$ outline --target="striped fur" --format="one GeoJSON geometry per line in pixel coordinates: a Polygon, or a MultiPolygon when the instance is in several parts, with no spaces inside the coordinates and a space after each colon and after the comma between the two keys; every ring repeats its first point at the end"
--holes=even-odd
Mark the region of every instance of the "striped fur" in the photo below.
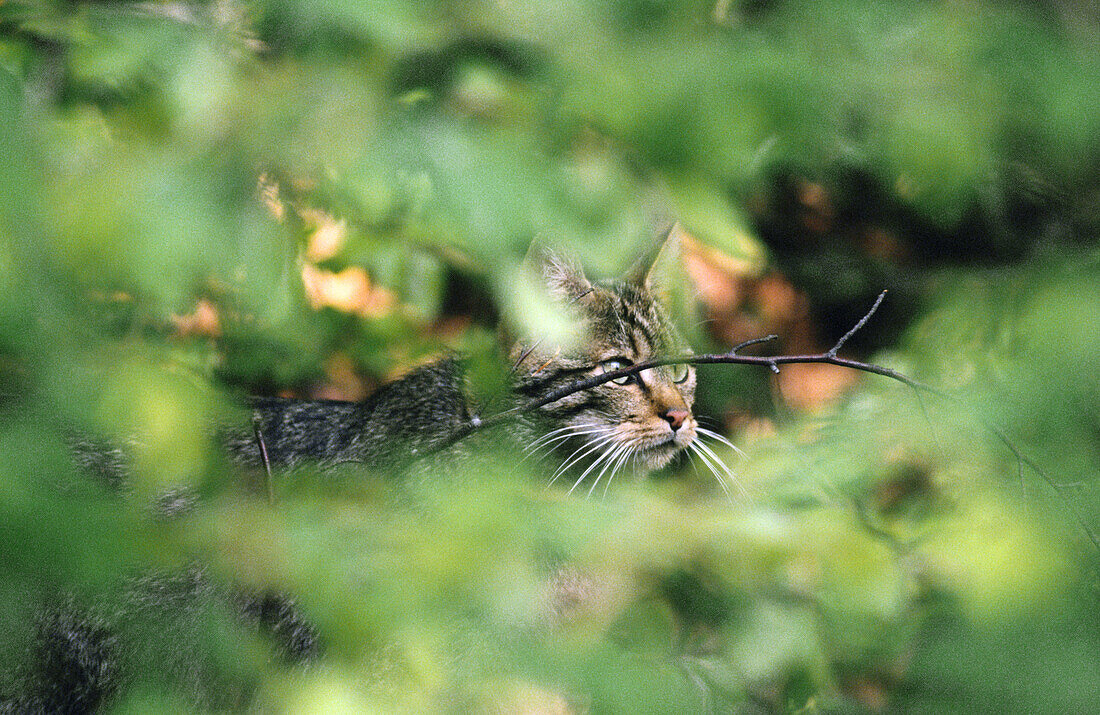
{"type": "MultiPolygon", "coordinates": [[[[605,477],[605,488],[616,473],[625,468],[643,472],[666,465],[695,441],[697,426],[691,411],[696,384],[693,366],[669,366],[644,371],[624,384],[609,382],[590,390],[574,393],[544,407],[524,422],[521,432],[530,452],[556,455],[557,470],[551,479],[556,479],[566,473],[579,474],[572,488],[588,480],[590,494],[605,477]]],[[[585,338],[572,350],[540,343],[515,345],[511,351],[515,365],[514,388],[519,398],[532,398],[617,366],[641,362],[653,357],[687,352],[687,346],[655,295],[644,270],[636,280],[589,282],[580,269],[553,256],[542,259],[543,274],[554,297],[577,313],[585,338]]]]}
{"type": "MultiPolygon", "coordinates": [[[[286,595],[254,593],[214,582],[200,566],[184,575],[145,575],[133,583],[133,596],[111,605],[107,616],[69,596],[41,606],[39,632],[29,638],[15,692],[0,692],[0,712],[84,712],[109,707],[141,668],[141,656],[123,636],[134,613],[163,621],[171,657],[162,665],[172,675],[174,688],[205,709],[235,709],[231,691],[200,677],[201,648],[190,640],[201,630],[187,624],[229,604],[244,625],[270,633],[278,652],[291,661],[311,661],[322,649],[316,632],[286,595]]],[[[435,459],[453,431],[469,421],[460,363],[448,358],[414,371],[359,403],[262,399],[252,402],[253,424],[217,431],[228,459],[253,471],[262,470],[261,443],[272,467],[290,470],[306,462],[327,469],[346,462],[361,463],[388,474],[429,453],[435,459]]],[[[567,474],[571,492],[584,484],[589,495],[602,483],[605,492],[616,474],[626,469],[643,472],[664,466],[683,451],[695,454],[727,489],[718,471],[732,477],[718,456],[697,437],[723,438],[698,427],[691,411],[695,389],[694,368],[669,366],[646,371],[622,385],[611,382],[548,404],[517,426],[515,434],[530,452],[548,455],[552,482],[567,474]]],[[[686,346],[651,290],[649,265],[643,264],[635,279],[593,283],[566,261],[554,259],[544,262],[543,274],[552,295],[578,312],[588,339],[572,351],[537,343],[513,347],[515,400],[535,397],[623,362],[636,363],[654,356],[685,352],[686,346]]],[[[75,463],[86,473],[119,492],[126,492],[133,475],[128,446],[75,434],[68,436],[75,463]]],[[[174,490],[161,502],[161,516],[179,516],[194,508],[196,495],[174,490]]]]}

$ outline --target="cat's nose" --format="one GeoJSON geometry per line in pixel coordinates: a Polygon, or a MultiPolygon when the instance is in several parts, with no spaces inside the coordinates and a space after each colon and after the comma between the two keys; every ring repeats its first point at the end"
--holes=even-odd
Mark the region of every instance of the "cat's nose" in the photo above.
{"type": "Polygon", "coordinates": [[[689,413],[686,409],[678,408],[670,408],[660,415],[670,424],[673,431],[677,431],[688,417],[689,413]]]}

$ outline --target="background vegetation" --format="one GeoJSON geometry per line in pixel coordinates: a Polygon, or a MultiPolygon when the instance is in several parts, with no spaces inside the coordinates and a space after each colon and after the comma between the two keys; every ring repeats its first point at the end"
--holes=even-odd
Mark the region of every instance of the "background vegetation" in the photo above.
{"type": "Polygon", "coordinates": [[[6,0],[0,6],[0,675],[4,697],[33,650],[36,614],[48,599],[70,599],[108,623],[128,661],[110,706],[124,712],[194,707],[310,712],[371,709],[427,711],[1092,711],[1100,694],[1100,547],[1100,253],[1100,15],[1094,2],[583,2],[376,2],[296,0],[132,3],[6,0]],[[824,369],[785,369],[778,377],[724,366],[701,371],[698,408],[748,453],[727,455],[748,495],[732,504],[691,465],[584,500],[544,489],[545,475],[512,459],[407,485],[367,472],[279,479],[275,508],[234,484],[212,444],[210,427],[245,393],[355,398],[444,348],[468,354],[480,393],[492,395],[494,329],[501,318],[543,329],[547,320],[516,270],[534,236],[573,250],[596,276],[620,271],[643,244],[656,179],[688,234],[686,265],[700,299],[685,325],[699,350],[777,331],[785,353],[830,345],[888,287],[888,303],[850,348],[959,396],[959,403],[917,398],[896,383],[824,369]],[[321,633],[326,655],[307,667],[287,666],[216,597],[168,612],[138,607],[118,615],[138,575],[185,573],[199,564],[214,586],[290,592],[321,633]],[[134,483],[112,491],[75,474],[63,440],[67,429],[143,438],[134,448],[134,483]],[[152,500],[183,484],[203,494],[194,513],[169,521],[153,517],[152,500]],[[984,424],[1000,427],[1044,472],[1022,465],[984,424]],[[554,606],[571,573],[588,597],[554,606]]]}

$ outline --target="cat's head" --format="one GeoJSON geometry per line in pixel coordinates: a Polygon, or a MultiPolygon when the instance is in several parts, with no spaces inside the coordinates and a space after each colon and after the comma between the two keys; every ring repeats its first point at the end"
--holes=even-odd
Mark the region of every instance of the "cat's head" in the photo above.
{"type": "MultiPolygon", "coordinates": [[[[515,367],[515,387],[522,397],[535,398],[581,379],[657,357],[683,354],[689,350],[657,296],[657,266],[675,260],[675,238],[665,240],[650,260],[644,260],[620,280],[590,281],[575,263],[544,250],[535,262],[553,298],[580,321],[582,338],[572,349],[532,342],[517,344],[511,352],[515,367]]],[[[560,462],[560,474],[569,471],[582,475],[577,484],[587,478],[593,490],[602,476],[608,479],[623,468],[644,471],[663,467],[697,438],[697,423],[692,411],[696,382],[694,366],[673,365],[646,370],[567,396],[540,409],[529,449],[556,453],[560,462]]]]}

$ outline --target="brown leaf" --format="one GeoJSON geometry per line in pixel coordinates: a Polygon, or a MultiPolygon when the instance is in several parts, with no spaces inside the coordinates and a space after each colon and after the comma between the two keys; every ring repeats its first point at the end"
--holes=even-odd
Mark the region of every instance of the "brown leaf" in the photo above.
{"type": "Polygon", "coordinates": [[[794,364],[783,366],[777,378],[780,392],[786,402],[792,407],[799,410],[816,410],[836,399],[859,379],[859,373],[850,369],[828,364],[794,364]]]}
{"type": "Polygon", "coordinates": [[[172,315],[171,320],[175,327],[178,335],[182,337],[190,336],[219,337],[222,333],[219,314],[215,304],[204,298],[199,300],[192,312],[184,315],[172,315]]]}
{"type": "Polygon", "coordinates": [[[392,293],[384,288],[372,284],[365,270],[357,266],[349,267],[337,273],[318,268],[307,263],[302,266],[302,277],[307,298],[314,309],[329,307],[340,311],[371,318],[380,317],[389,313],[395,303],[395,299],[392,293]]]}

